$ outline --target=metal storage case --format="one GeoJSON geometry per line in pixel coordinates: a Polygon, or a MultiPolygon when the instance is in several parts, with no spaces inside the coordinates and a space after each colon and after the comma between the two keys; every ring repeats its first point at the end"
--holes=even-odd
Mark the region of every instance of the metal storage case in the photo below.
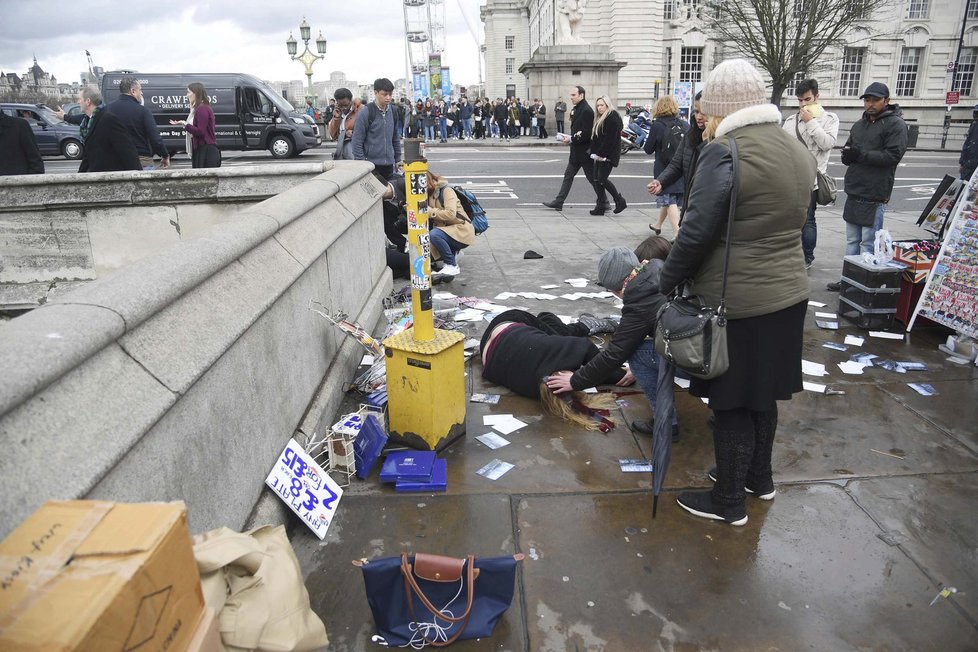
{"type": "Polygon", "coordinates": [[[844,263],[842,275],[845,279],[869,289],[900,289],[900,279],[905,268],[903,265],[895,264],[877,266],[863,261],[861,255],[846,255],[844,259],[844,263]]]}

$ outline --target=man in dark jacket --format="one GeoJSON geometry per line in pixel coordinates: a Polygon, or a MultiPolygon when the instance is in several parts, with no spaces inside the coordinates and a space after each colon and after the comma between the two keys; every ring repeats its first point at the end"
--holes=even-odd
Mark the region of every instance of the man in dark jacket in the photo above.
{"type": "Polygon", "coordinates": [[[8,115],[0,111],[0,176],[9,175],[44,174],[44,165],[31,127],[26,120],[8,115]]]}
{"type": "Polygon", "coordinates": [[[978,104],[973,109],[973,121],[968,131],[961,153],[959,160],[960,172],[960,178],[968,182],[978,166],[978,104]]]}
{"type": "Polygon", "coordinates": [[[140,83],[135,77],[127,76],[122,78],[119,85],[121,96],[106,106],[106,112],[113,114],[123,123],[137,152],[143,169],[155,169],[153,153],[161,158],[160,168],[165,169],[170,167],[169,153],[161,137],[153,115],[142,103],[142,92],[140,83]]]}
{"type": "MultiPolygon", "coordinates": [[[[902,117],[902,111],[898,105],[889,103],[889,90],[885,84],[874,82],[868,86],[861,98],[865,104],[862,118],[851,126],[849,138],[841,153],[842,163],[848,167],[845,176],[844,187],[847,196],[843,214],[847,236],[846,256],[873,251],[875,234],[883,226],[883,216],[893,188],[896,169],[905,153],[908,141],[908,128],[902,117]]],[[[841,283],[836,282],[827,284],[827,290],[838,291],[841,283]]]]}
{"type": "MultiPolygon", "coordinates": [[[[556,198],[552,201],[543,203],[544,206],[557,210],[562,210],[563,204],[570,191],[574,178],[579,170],[583,167],[586,179],[592,187],[594,182],[593,173],[594,167],[591,161],[589,151],[594,119],[594,113],[586,100],[585,88],[575,85],[570,92],[570,96],[573,106],[571,113],[570,153],[568,165],[565,170],[562,184],[556,198]]],[[[606,206],[596,206],[596,210],[606,209],[606,206]]]]}
{"type": "Polygon", "coordinates": [[[143,170],[137,152],[123,123],[114,115],[106,111],[101,94],[95,86],[85,86],[79,93],[78,99],[83,112],[88,118],[88,122],[82,126],[82,135],[85,145],[79,172],[143,170]]]}
{"type": "Polygon", "coordinates": [[[508,108],[507,103],[500,98],[497,98],[497,101],[492,110],[492,117],[496,124],[499,131],[499,139],[509,139],[510,135],[507,125],[508,117],[508,108]]]}
{"type": "MultiPolygon", "coordinates": [[[[598,270],[599,284],[611,291],[623,301],[621,320],[606,348],[576,371],[561,371],[551,374],[547,380],[548,387],[556,393],[582,390],[599,384],[627,360],[630,371],[643,390],[654,413],[656,402],[658,370],[661,359],[653,346],[657,312],[666,300],[659,290],[659,276],[663,263],[659,258],[641,265],[634,253],[623,247],[616,247],[607,251],[600,260],[598,270]]],[[[653,421],[644,422],[634,421],[631,425],[632,429],[647,435],[653,435],[653,421]]],[[[677,415],[674,408],[670,417],[673,427],[673,441],[678,441],[679,435],[677,415]]],[[[668,256],[669,244],[664,241],[663,254],[668,256]]],[[[629,380],[627,376],[619,385],[624,385],[629,380]]]]}

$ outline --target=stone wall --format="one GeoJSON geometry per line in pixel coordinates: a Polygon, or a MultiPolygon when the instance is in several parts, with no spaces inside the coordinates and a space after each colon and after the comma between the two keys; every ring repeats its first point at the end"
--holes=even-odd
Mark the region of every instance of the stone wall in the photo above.
{"type": "Polygon", "coordinates": [[[156,252],[173,243],[198,236],[248,205],[262,201],[332,168],[333,161],[172,171],[102,173],[98,174],[26,175],[0,178],[0,275],[0,307],[15,308],[29,307],[45,302],[52,283],[69,284],[96,279],[156,252]]]}
{"type": "Polygon", "coordinates": [[[384,245],[379,185],[366,162],[344,162],[300,185],[236,213],[234,218],[64,295],[0,327],[0,440],[5,454],[0,458],[0,537],[47,499],[93,498],[126,501],[186,500],[194,532],[222,525],[240,529],[259,498],[267,472],[289,438],[318,431],[339,405],[342,383],[351,378],[363,350],[308,308],[311,300],[321,301],[330,312],[344,311],[369,328],[376,324],[392,282],[381,253],[384,245]]]}

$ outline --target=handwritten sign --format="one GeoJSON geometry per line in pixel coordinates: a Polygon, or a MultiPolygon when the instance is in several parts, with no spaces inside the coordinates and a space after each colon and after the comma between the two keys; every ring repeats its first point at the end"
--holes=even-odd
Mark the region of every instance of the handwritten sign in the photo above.
{"type": "Polygon", "coordinates": [[[324,539],[334,516],[343,491],[330,477],[294,440],[290,440],[266,479],[266,485],[270,488],[301,518],[320,540],[324,539]]]}

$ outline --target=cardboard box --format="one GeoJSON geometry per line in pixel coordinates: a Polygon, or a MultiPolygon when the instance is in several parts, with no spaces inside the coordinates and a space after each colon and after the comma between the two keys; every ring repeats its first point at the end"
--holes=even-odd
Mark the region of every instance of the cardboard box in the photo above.
{"type": "Polygon", "coordinates": [[[171,651],[185,651],[205,608],[186,518],[186,507],[182,502],[127,504],[92,501],[51,501],[40,507],[0,544],[0,650],[171,651]]]}
{"type": "Polygon", "coordinates": [[[227,650],[223,645],[219,628],[219,619],[215,610],[211,608],[205,608],[203,613],[192,638],[187,648],[187,652],[224,652],[227,650]]]}

